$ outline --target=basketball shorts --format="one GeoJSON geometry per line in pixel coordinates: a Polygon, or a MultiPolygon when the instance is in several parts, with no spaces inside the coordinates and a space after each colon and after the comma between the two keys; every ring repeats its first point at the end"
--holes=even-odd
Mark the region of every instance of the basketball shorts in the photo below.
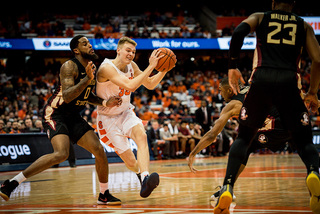
{"type": "Polygon", "coordinates": [[[59,113],[57,112],[53,112],[50,116],[46,117],[46,115],[44,115],[43,122],[44,129],[46,132],[50,140],[55,136],[61,134],[63,134],[68,135],[72,143],[76,144],[84,134],[91,130],[94,130],[81,116],[80,114],[72,114],[68,115],[59,113]]]}
{"type": "Polygon", "coordinates": [[[111,116],[103,115],[98,113],[97,120],[97,127],[99,136],[101,141],[110,147],[113,148],[118,155],[122,153],[131,148],[128,138],[131,136],[132,128],[137,125],[141,125],[143,128],[142,120],[136,116],[132,108],[128,108],[128,109],[118,115],[111,116]]]}
{"type": "Polygon", "coordinates": [[[291,135],[288,131],[284,130],[270,130],[268,131],[259,131],[256,135],[249,149],[250,152],[254,152],[255,150],[260,149],[267,148],[274,152],[280,151],[282,150],[286,147],[286,143],[291,141],[292,139],[291,135]]]}
{"type": "Polygon", "coordinates": [[[284,128],[291,130],[296,130],[302,128],[310,127],[310,124],[308,112],[300,95],[300,91],[297,86],[297,81],[291,72],[286,76],[292,75],[288,79],[282,74],[286,72],[271,70],[267,70],[265,71],[259,71],[258,74],[254,73],[254,74],[263,78],[258,78],[252,83],[244,101],[239,115],[240,123],[247,126],[255,128],[260,128],[263,126],[264,122],[270,111],[272,106],[275,106],[278,111],[284,128]]]}

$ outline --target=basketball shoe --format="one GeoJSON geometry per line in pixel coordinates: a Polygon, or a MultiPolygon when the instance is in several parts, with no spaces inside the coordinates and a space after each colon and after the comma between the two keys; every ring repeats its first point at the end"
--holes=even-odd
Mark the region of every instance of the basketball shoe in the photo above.
{"type": "MultiPolygon", "coordinates": [[[[217,191],[211,195],[210,200],[211,201],[217,201],[220,195],[221,187],[222,186],[218,186],[214,189],[219,190],[217,191]]],[[[233,201],[234,199],[235,201],[236,197],[233,193],[233,201]]]]}
{"type": "Polygon", "coordinates": [[[228,185],[224,185],[220,191],[220,197],[219,197],[216,205],[213,211],[214,213],[215,214],[228,214],[230,213],[229,209],[232,202],[233,194],[233,189],[231,185],[227,184],[228,185]]]}
{"type": "Polygon", "coordinates": [[[308,188],[311,197],[310,200],[310,207],[313,213],[320,213],[320,178],[318,173],[314,171],[311,171],[307,177],[306,180],[306,184],[308,188]]]}
{"type": "Polygon", "coordinates": [[[8,201],[10,197],[10,196],[13,191],[19,184],[16,180],[11,181],[7,180],[6,179],[2,185],[1,184],[0,191],[0,196],[6,201],[8,201]]]}
{"type": "Polygon", "coordinates": [[[113,196],[109,193],[109,190],[107,190],[103,193],[105,194],[100,193],[99,196],[97,203],[100,205],[121,205],[121,200],[113,196]]]}
{"type": "Polygon", "coordinates": [[[148,197],[155,188],[159,185],[159,181],[160,181],[158,173],[155,172],[150,175],[145,176],[145,177],[142,183],[140,194],[140,196],[144,198],[148,197]]]}

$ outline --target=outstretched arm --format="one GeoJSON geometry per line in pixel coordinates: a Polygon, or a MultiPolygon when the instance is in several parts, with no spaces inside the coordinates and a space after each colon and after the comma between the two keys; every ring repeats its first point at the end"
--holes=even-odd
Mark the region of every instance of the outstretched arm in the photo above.
{"type": "Polygon", "coordinates": [[[197,145],[190,154],[188,160],[188,165],[191,171],[191,172],[195,173],[197,171],[193,166],[194,158],[196,154],[200,152],[200,151],[213,143],[217,136],[223,129],[230,117],[234,116],[239,114],[242,104],[240,101],[236,100],[232,100],[227,106],[225,106],[220,114],[220,117],[216,120],[214,125],[212,129],[207,132],[201,139],[197,145]]]}

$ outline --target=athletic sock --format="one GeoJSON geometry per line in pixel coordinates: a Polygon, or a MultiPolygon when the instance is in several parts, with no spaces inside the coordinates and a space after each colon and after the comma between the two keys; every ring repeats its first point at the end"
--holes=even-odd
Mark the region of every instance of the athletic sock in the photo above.
{"type": "Polygon", "coordinates": [[[106,183],[100,183],[100,191],[103,195],[107,189],[108,191],[108,182],[106,183]]]}
{"type": "Polygon", "coordinates": [[[141,173],[141,174],[142,182],[146,176],[150,174],[149,173],[148,171],[145,171],[141,173]]]}
{"type": "Polygon", "coordinates": [[[21,171],[20,173],[11,179],[10,178],[10,182],[14,180],[16,180],[20,185],[24,180],[25,182],[26,178],[21,171]]]}

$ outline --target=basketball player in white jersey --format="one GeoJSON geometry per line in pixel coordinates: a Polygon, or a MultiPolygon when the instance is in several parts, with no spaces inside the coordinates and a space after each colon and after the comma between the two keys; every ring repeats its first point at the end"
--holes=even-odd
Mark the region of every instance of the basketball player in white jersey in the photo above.
{"type": "Polygon", "coordinates": [[[146,133],[141,120],[137,117],[133,111],[134,107],[130,102],[130,94],[142,85],[151,90],[155,88],[164,77],[167,72],[160,72],[150,78],[149,76],[155,68],[160,58],[160,51],[154,50],[149,59],[149,66],[142,72],[133,60],[135,56],[137,42],[127,37],[123,37],[118,41],[117,51],[117,55],[115,59],[105,59],[101,65],[97,73],[97,80],[96,91],[98,96],[105,99],[114,96],[119,96],[123,99],[120,105],[110,108],[106,107],[98,107],[98,114],[97,121],[98,131],[101,141],[113,148],[129,169],[136,173],[142,185],[140,193],[140,197],[148,197],[151,193],[159,184],[159,175],[155,172],[149,175],[149,167],[150,157],[146,133]],[[134,140],[138,147],[136,159],[130,148],[128,137],[134,140]]]}

